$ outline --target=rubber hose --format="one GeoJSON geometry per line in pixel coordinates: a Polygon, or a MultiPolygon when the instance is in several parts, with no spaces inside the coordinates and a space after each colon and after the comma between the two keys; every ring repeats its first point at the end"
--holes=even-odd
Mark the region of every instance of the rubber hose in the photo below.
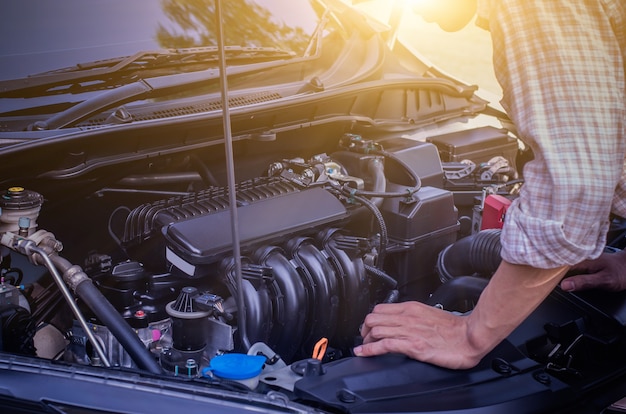
{"type": "Polygon", "coordinates": [[[354,189],[347,184],[344,184],[344,191],[355,195],[367,197],[388,198],[406,198],[411,196],[418,191],[414,188],[409,188],[405,191],[388,192],[380,191],[370,191],[354,189]]]}
{"type": "MultiPolygon", "coordinates": [[[[386,188],[386,179],[384,171],[384,165],[382,161],[378,158],[374,158],[369,160],[368,165],[368,171],[372,176],[373,182],[372,191],[378,193],[384,193],[386,188]]],[[[379,208],[381,207],[384,200],[382,197],[375,197],[370,200],[379,208]]]]}
{"type": "Polygon", "coordinates": [[[374,216],[378,224],[380,232],[380,243],[377,262],[376,264],[378,269],[382,269],[384,265],[384,259],[385,259],[388,242],[388,233],[386,225],[384,218],[381,213],[377,206],[368,199],[363,197],[357,196],[352,195],[355,199],[371,211],[374,216]]]}
{"type": "Polygon", "coordinates": [[[394,154],[390,152],[384,151],[378,151],[373,153],[376,154],[381,155],[394,161],[404,168],[405,170],[414,181],[414,188],[416,193],[421,187],[421,179],[418,174],[403,161],[394,154]]]}
{"type": "Polygon", "coordinates": [[[469,311],[478,300],[482,292],[489,282],[485,278],[470,276],[461,276],[450,281],[440,286],[425,303],[434,306],[441,305],[445,310],[464,312],[469,311]],[[470,307],[465,305],[469,303],[470,307]]]}
{"type": "Polygon", "coordinates": [[[206,165],[196,154],[192,154],[190,158],[194,167],[197,171],[202,179],[203,183],[208,187],[219,187],[219,183],[215,178],[212,173],[206,165]]]}
{"type": "Polygon", "coordinates": [[[364,264],[366,271],[380,280],[391,289],[395,289],[397,286],[397,281],[386,273],[380,269],[376,267],[370,265],[364,264]]]}
{"type": "Polygon", "coordinates": [[[383,301],[383,303],[397,303],[400,295],[398,290],[396,289],[392,289],[387,295],[383,301]]]}
{"type": "Polygon", "coordinates": [[[487,229],[461,239],[450,245],[440,252],[437,263],[437,270],[443,283],[460,276],[468,276],[476,274],[486,277],[490,277],[498,267],[501,261],[500,229],[487,229]]]}
{"type": "Polygon", "coordinates": [[[159,364],[134,331],[105,297],[101,293],[88,278],[77,285],[75,291],[76,295],[87,304],[97,317],[110,331],[128,353],[139,368],[155,374],[161,374],[162,370],[159,364]]]}

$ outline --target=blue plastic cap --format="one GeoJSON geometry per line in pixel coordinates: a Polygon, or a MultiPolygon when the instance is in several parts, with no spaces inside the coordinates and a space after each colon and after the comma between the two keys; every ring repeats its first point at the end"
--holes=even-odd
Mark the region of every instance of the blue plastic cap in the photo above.
{"type": "Polygon", "coordinates": [[[29,217],[19,217],[18,222],[18,226],[21,228],[29,228],[30,226],[31,221],[29,217]]]}
{"type": "Polygon", "coordinates": [[[255,355],[251,355],[234,353],[215,356],[210,362],[209,369],[217,376],[225,379],[238,380],[253,378],[259,375],[266,360],[265,356],[255,355]]]}

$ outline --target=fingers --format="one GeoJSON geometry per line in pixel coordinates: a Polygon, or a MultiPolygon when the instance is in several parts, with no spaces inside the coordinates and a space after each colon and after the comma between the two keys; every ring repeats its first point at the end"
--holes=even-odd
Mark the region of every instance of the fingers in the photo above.
{"type": "Polygon", "coordinates": [[[617,286],[616,279],[606,272],[599,272],[597,273],[576,275],[562,280],[560,285],[562,290],[570,292],[598,288],[608,290],[619,290],[619,286],[617,286]]]}
{"type": "Polygon", "coordinates": [[[371,313],[378,314],[392,315],[401,314],[412,314],[420,312],[423,307],[428,307],[430,306],[417,302],[401,302],[403,303],[380,304],[376,305],[371,313]]]}
{"type": "Polygon", "coordinates": [[[434,310],[439,311],[440,310],[418,302],[405,302],[393,304],[378,304],[365,319],[361,328],[361,336],[365,339],[367,338],[378,339],[392,335],[403,335],[406,327],[419,322],[424,317],[434,310]],[[377,330],[375,337],[371,335],[371,330],[376,326],[377,330]]]}
{"type": "Polygon", "coordinates": [[[475,351],[472,344],[468,341],[468,318],[417,302],[403,302],[405,303],[379,305],[365,318],[361,331],[363,338],[363,344],[353,349],[355,356],[372,356],[390,353],[400,353],[414,359],[453,369],[468,368],[477,364],[482,356],[475,351]]]}
{"type": "Polygon", "coordinates": [[[361,345],[353,349],[355,355],[365,357],[387,354],[388,353],[401,352],[399,349],[403,347],[399,345],[400,340],[392,339],[391,338],[382,340],[361,345]]]}
{"type": "Polygon", "coordinates": [[[433,343],[433,338],[409,335],[405,337],[386,337],[382,339],[365,343],[352,349],[355,355],[361,357],[369,357],[391,353],[397,353],[405,355],[410,358],[425,362],[432,363],[439,366],[454,369],[461,369],[470,368],[474,366],[480,361],[480,357],[470,357],[458,347],[457,347],[453,338],[444,339],[446,338],[436,339],[433,343]]]}
{"type": "Polygon", "coordinates": [[[375,308],[369,315],[367,315],[361,328],[361,335],[365,343],[376,340],[396,334],[402,334],[401,326],[402,326],[400,321],[402,312],[396,313],[382,313],[375,308]]]}
{"type": "Polygon", "coordinates": [[[373,326],[378,326],[388,324],[393,325],[393,321],[397,320],[395,317],[406,312],[406,310],[408,303],[393,304],[380,304],[375,306],[371,313],[366,317],[361,328],[361,335],[364,339],[368,337],[373,326]]]}
{"type": "MultiPolygon", "coordinates": [[[[406,342],[405,349],[410,343],[414,346],[427,338],[439,337],[442,331],[446,331],[455,321],[448,312],[420,303],[405,302],[401,304],[386,305],[378,306],[365,319],[361,329],[361,334],[364,344],[368,344],[381,341],[398,340],[402,343],[406,342]]],[[[395,351],[401,352],[396,347],[395,351]]]]}
{"type": "Polygon", "coordinates": [[[603,253],[599,258],[592,260],[586,260],[572,267],[571,270],[582,273],[577,275],[565,278],[561,283],[561,288],[565,291],[577,291],[595,288],[614,291],[618,291],[626,289],[626,252],[621,251],[617,253],[603,253]]]}

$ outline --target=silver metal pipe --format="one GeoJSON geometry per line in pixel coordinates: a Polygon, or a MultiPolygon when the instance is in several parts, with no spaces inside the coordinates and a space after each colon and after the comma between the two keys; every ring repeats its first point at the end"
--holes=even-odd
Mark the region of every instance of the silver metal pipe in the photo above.
{"type": "Polygon", "coordinates": [[[44,250],[36,246],[34,241],[24,239],[17,243],[24,244],[21,246],[26,254],[30,256],[34,253],[38,254],[51,274],[66,301],[70,307],[73,313],[88,337],[101,361],[105,367],[110,367],[111,365],[100,343],[91,330],[85,318],[76,304],[73,296],[64,282],[56,267],[50,259],[44,250]]]}

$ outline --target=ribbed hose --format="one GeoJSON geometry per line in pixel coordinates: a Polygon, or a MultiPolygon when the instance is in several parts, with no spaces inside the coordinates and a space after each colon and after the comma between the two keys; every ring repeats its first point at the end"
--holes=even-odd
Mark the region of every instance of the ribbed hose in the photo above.
{"type": "Polygon", "coordinates": [[[375,267],[370,265],[364,264],[365,269],[368,273],[384,283],[389,289],[395,289],[397,286],[397,281],[385,272],[375,267]]]}
{"type": "Polygon", "coordinates": [[[497,269],[501,261],[500,229],[487,229],[464,238],[445,248],[439,255],[437,263],[437,268],[442,282],[446,282],[460,276],[469,276],[477,274],[484,277],[490,277],[497,269]]]}
{"type": "Polygon", "coordinates": [[[380,232],[380,239],[378,256],[376,266],[378,269],[382,269],[384,265],[384,259],[385,259],[388,242],[388,232],[384,218],[377,206],[368,199],[364,197],[357,196],[352,194],[351,196],[371,211],[375,218],[378,224],[380,232]]]}
{"type": "Polygon", "coordinates": [[[399,299],[399,291],[395,288],[397,288],[397,281],[392,277],[382,270],[370,265],[364,264],[365,269],[368,274],[376,278],[386,285],[390,289],[382,303],[396,303],[399,299]]]}
{"type": "Polygon", "coordinates": [[[475,272],[482,275],[490,275],[494,273],[501,261],[501,250],[500,237],[501,231],[498,229],[492,229],[488,230],[484,230],[476,234],[474,241],[471,245],[469,256],[470,263],[475,272]]]}

